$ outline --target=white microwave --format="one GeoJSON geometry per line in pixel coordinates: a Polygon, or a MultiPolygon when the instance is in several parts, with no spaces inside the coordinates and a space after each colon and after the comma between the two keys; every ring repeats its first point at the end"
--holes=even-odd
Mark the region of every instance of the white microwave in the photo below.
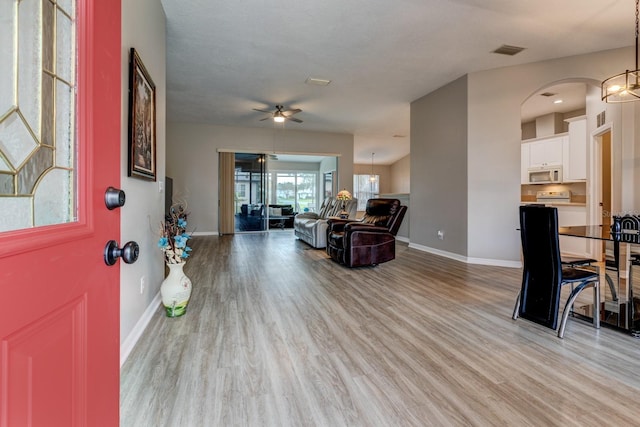
{"type": "Polygon", "coordinates": [[[533,184],[552,183],[562,183],[562,166],[549,166],[551,167],[537,168],[532,168],[528,170],[529,183],[533,184]]]}

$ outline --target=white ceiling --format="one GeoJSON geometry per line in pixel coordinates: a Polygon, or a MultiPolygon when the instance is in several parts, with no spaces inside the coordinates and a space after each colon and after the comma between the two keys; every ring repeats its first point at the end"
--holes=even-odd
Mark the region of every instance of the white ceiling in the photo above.
{"type": "Polygon", "coordinates": [[[526,122],[531,121],[537,117],[552,113],[566,113],[586,108],[586,96],[587,88],[585,83],[564,83],[543,88],[534,94],[524,102],[521,108],[521,114],[522,122],[526,122]],[[562,101],[557,104],[556,101],[562,101]]]}
{"type": "Polygon", "coordinates": [[[258,121],[265,116],[252,108],[273,109],[276,104],[303,109],[297,116],[303,123],[284,122],[284,129],[353,133],[355,137],[354,161],[368,164],[374,151],[377,164],[390,164],[409,153],[409,103],[447,83],[470,72],[628,46],[634,43],[635,16],[633,0],[355,0],[293,1],[245,0],[161,0],[167,16],[167,120],[247,127],[276,127],[272,120],[258,121]],[[526,47],[523,52],[513,57],[491,53],[502,44],[526,47]],[[332,80],[328,86],[306,85],[308,77],[332,80]]]}

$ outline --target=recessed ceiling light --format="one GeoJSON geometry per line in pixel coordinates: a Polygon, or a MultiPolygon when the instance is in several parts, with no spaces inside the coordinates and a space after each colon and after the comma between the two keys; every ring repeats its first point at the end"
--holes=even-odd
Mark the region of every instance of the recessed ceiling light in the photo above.
{"type": "Polygon", "coordinates": [[[308,77],[305,81],[305,83],[310,85],[325,86],[329,85],[331,82],[331,80],[316,78],[308,77]]]}
{"type": "Polygon", "coordinates": [[[561,99],[557,99],[552,102],[555,104],[559,104],[563,103],[563,100],[561,99]]]}
{"type": "Polygon", "coordinates": [[[517,54],[523,51],[526,48],[515,46],[507,45],[503,45],[501,46],[492,52],[494,53],[512,56],[517,54]]]}

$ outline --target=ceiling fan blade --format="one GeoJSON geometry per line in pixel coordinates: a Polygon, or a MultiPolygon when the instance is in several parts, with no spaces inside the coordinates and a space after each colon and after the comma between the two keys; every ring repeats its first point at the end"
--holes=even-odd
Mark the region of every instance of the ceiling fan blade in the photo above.
{"type": "Polygon", "coordinates": [[[259,120],[260,121],[264,121],[272,118],[270,117],[266,117],[259,120]]]}
{"type": "Polygon", "coordinates": [[[282,111],[282,113],[286,116],[291,116],[298,113],[302,111],[301,109],[289,109],[291,110],[282,111]]]}
{"type": "Polygon", "coordinates": [[[260,109],[253,108],[254,112],[255,111],[261,112],[269,114],[273,114],[273,112],[271,111],[260,109]]]}
{"type": "Polygon", "coordinates": [[[286,117],[287,120],[290,120],[297,123],[302,123],[303,121],[299,119],[292,117],[286,117]]]}

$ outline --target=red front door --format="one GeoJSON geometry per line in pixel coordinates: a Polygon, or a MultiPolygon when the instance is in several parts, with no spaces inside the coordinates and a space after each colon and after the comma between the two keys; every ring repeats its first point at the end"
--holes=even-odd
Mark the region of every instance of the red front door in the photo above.
{"type": "MultiPolygon", "coordinates": [[[[117,426],[119,422],[119,264],[108,268],[103,259],[104,246],[110,239],[119,239],[120,211],[105,209],[104,196],[107,186],[120,187],[121,121],[121,71],[120,0],[78,0],[76,9],[77,65],[77,91],[75,104],[77,133],[77,220],[69,223],[0,233],[0,295],[2,302],[0,313],[0,426],[117,426]]],[[[49,2],[31,2],[50,6],[49,2]]]]}

